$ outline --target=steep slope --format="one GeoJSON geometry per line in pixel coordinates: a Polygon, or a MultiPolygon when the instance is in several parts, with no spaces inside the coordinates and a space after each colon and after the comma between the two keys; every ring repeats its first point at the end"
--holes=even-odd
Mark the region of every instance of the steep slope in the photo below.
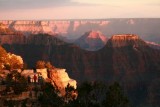
{"type": "Polygon", "coordinates": [[[0,24],[0,44],[14,44],[15,43],[22,44],[26,41],[23,40],[25,40],[25,36],[22,36],[24,35],[20,32],[15,31],[9,28],[5,25],[1,23],[0,24]]]}
{"type": "Polygon", "coordinates": [[[159,44],[152,42],[146,41],[146,42],[151,48],[158,49],[160,50],[160,44],[159,44]]]}
{"type": "Polygon", "coordinates": [[[82,50],[78,47],[72,44],[67,44],[52,36],[46,35],[40,34],[42,35],[33,35],[26,38],[24,44],[14,43],[15,44],[4,43],[2,44],[8,51],[21,55],[24,59],[30,66],[34,64],[36,61],[41,59],[45,60],[49,60],[55,65],[58,67],[62,67],[67,69],[67,71],[71,71],[70,74],[76,78],[81,80],[90,79],[101,79],[105,80],[111,77],[117,73],[119,77],[120,76],[120,72],[124,72],[127,76],[131,73],[137,72],[156,71],[160,70],[160,62],[159,58],[160,56],[160,52],[151,48],[142,40],[137,36],[135,35],[115,35],[111,37],[108,41],[105,47],[98,51],[94,52],[88,52],[84,50],[82,50]],[[82,74],[84,78],[81,78],[82,74]],[[108,78],[105,77],[107,76],[108,78]]]}
{"type": "MultiPolygon", "coordinates": [[[[154,86],[152,81],[156,80],[156,79],[160,78],[160,58],[160,51],[156,49],[151,48],[145,41],[141,40],[138,36],[134,35],[115,35],[107,42],[107,46],[112,47],[113,51],[112,56],[113,66],[113,70],[115,74],[113,77],[117,80],[119,81],[123,81],[122,83],[127,89],[130,97],[132,101],[135,101],[132,103],[140,104],[143,102],[148,103],[154,99],[152,99],[148,100],[148,97],[150,97],[150,93],[149,88],[150,86],[154,86]],[[140,99],[142,100],[137,100],[137,98],[140,99]]],[[[159,93],[155,90],[154,91],[155,93],[159,93]]],[[[156,96],[158,96],[158,94],[153,95],[156,96]]]]}
{"type": "MultiPolygon", "coordinates": [[[[130,99],[132,100],[135,105],[140,105],[138,104],[150,102],[151,98],[148,100],[149,95],[150,91],[149,92],[149,87],[155,87],[152,81],[160,78],[160,51],[156,49],[150,47],[146,42],[141,39],[136,35],[115,35],[111,37],[103,48],[98,51],[91,52],[83,50],[76,46],[72,44],[68,44],[52,36],[42,34],[40,35],[33,35],[27,38],[25,44],[20,44],[16,43],[12,44],[8,44],[6,43],[2,44],[4,48],[13,53],[21,55],[31,68],[37,60],[47,60],[51,61],[53,65],[62,68],[66,68],[66,69],[71,77],[79,81],[89,80],[91,81],[93,80],[104,81],[108,83],[115,81],[119,81],[123,86],[128,94],[130,99]]],[[[155,89],[154,94],[158,95],[155,89]]]]}
{"type": "Polygon", "coordinates": [[[45,22],[41,21],[30,21],[32,20],[28,21],[30,20],[26,21],[28,20],[22,21],[24,20],[18,21],[11,20],[7,21],[8,20],[4,21],[0,21],[0,23],[4,24],[7,28],[12,29],[14,31],[22,32],[22,33],[26,35],[31,34],[46,33],[50,34],[54,34],[54,33],[51,28],[51,26],[50,28],[47,24],[47,22],[43,21],[45,22]]]}
{"type": "Polygon", "coordinates": [[[94,51],[100,49],[105,46],[105,45],[107,41],[106,35],[105,37],[101,32],[97,31],[92,31],[94,30],[87,32],[82,36],[74,42],[76,44],[83,49],[94,51]]]}
{"type": "Polygon", "coordinates": [[[14,32],[2,23],[0,23],[0,35],[4,35],[8,34],[9,35],[14,34],[14,32]]]}
{"type": "Polygon", "coordinates": [[[106,47],[111,47],[113,50],[112,56],[113,64],[114,71],[118,73],[123,72],[128,73],[126,74],[141,72],[150,72],[159,71],[160,69],[159,64],[160,66],[159,54],[160,56],[160,51],[150,48],[146,42],[142,40],[136,35],[114,35],[107,43],[106,47]]]}

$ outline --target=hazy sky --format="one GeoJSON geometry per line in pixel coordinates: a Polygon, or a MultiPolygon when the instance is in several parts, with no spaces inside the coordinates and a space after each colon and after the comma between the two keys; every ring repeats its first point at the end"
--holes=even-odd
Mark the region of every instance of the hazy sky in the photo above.
{"type": "Polygon", "coordinates": [[[40,20],[45,19],[84,19],[105,18],[160,18],[160,0],[0,0],[0,20],[6,20],[10,19],[19,20],[19,19],[23,20],[27,20],[38,19],[40,20]]]}

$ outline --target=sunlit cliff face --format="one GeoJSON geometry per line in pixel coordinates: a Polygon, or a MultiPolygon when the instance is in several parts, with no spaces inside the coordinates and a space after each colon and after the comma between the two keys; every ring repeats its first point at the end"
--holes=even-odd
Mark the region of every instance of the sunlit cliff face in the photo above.
{"type": "Polygon", "coordinates": [[[117,47],[131,46],[136,47],[134,46],[138,47],[139,45],[143,46],[141,45],[145,46],[147,44],[145,42],[140,39],[137,35],[131,34],[121,34],[123,35],[117,34],[119,35],[113,35],[109,41],[107,42],[108,46],[117,47]]]}
{"type": "Polygon", "coordinates": [[[87,38],[96,39],[101,39],[105,44],[107,40],[106,36],[105,36],[99,31],[95,31],[91,30],[93,31],[87,32],[89,33],[87,38]]]}
{"type": "Polygon", "coordinates": [[[121,40],[125,41],[130,40],[138,40],[140,38],[136,35],[132,34],[124,34],[122,35],[115,35],[110,38],[113,40],[121,40]]]}
{"type": "Polygon", "coordinates": [[[68,39],[76,40],[86,32],[90,31],[91,30],[99,31],[101,32],[108,37],[111,37],[112,35],[119,34],[136,34],[140,36],[143,40],[151,41],[154,42],[159,43],[160,39],[159,34],[160,23],[160,19],[152,18],[142,19],[144,18],[122,18],[114,19],[110,18],[112,19],[89,19],[83,20],[79,19],[71,20],[46,20],[1,20],[0,23],[1,23],[8,28],[13,30],[17,32],[20,32],[27,35],[31,34],[46,33],[51,35],[58,34],[67,38],[68,39]]]}
{"type": "Polygon", "coordinates": [[[83,33],[89,30],[91,30],[91,28],[89,27],[85,27],[85,31],[83,28],[84,31],[80,31],[82,30],[81,26],[95,25],[100,27],[105,26],[109,24],[109,21],[94,21],[86,20],[88,21],[79,20],[75,21],[65,20],[58,20],[42,21],[35,21],[27,20],[29,21],[25,20],[17,21],[9,20],[11,21],[0,21],[0,23],[4,24],[6,27],[16,30],[14,31],[19,31],[25,33],[27,33],[25,32],[34,34],[41,33],[55,34],[67,35],[81,35],[81,33],[83,33]],[[74,32],[78,32],[76,33],[74,34],[74,32]]]}
{"type": "Polygon", "coordinates": [[[100,49],[105,46],[105,45],[107,41],[108,40],[106,36],[99,31],[94,30],[90,30],[92,31],[89,31],[85,33],[79,38],[74,42],[74,43],[83,49],[91,51],[95,51],[100,49]]]}

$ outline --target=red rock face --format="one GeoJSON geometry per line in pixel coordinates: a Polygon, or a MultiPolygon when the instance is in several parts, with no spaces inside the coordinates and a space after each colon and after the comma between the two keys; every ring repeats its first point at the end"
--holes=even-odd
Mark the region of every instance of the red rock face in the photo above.
{"type": "Polygon", "coordinates": [[[22,45],[20,44],[3,44],[4,47],[9,51],[22,56],[25,62],[32,67],[37,60],[47,60],[51,61],[54,66],[62,68],[66,68],[71,78],[76,79],[79,83],[79,81],[90,80],[90,81],[95,80],[100,80],[108,82],[119,81],[126,89],[129,94],[130,98],[134,101],[135,104],[139,104],[142,102],[146,101],[145,98],[149,97],[148,92],[148,87],[154,87],[151,81],[157,78],[160,78],[159,74],[160,68],[160,51],[152,48],[148,46],[148,44],[135,35],[115,35],[111,37],[108,41],[106,45],[101,50],[93,52],[85,51],[74,45],[65,43],[52,36],[43,35],[39,36],[37,35],[25,40],[29,41],[22,45]]]}
{"type": "Polygon", "coordinates": [[[82,50],[78,47],[74,45],[65,43],[61,41],[54,37],[45,35],[37,35],[33,36],[33,35],[24,40],[28,42],[26,42],[22,45],[14,44],[8,45],[8,43],[7,42],[3,44],[5,48],[12,52],[23,56],[25,61],[29,63],[29,65],[34,65],[34,64],[38,59],[49,60],[56,66],[66,68],[68,72],[69,70],[71,75],[78,79],[87,79],[91,80],[98,79],[102,79],[106,80],[109,78],[113,77],[114,75],[121,76],[131,75],[138,72],[147,72],[158,71],[160,62],[159,60],[160,54],[158,50],[155,50],[151,48],[142,40],[137,36],[135,35],[115,35],[110,38],[104,48],[98,51],[94,52],[90,52],[82,50]],[[83,78],[80,77],[82,76],[83,78]]]}
{"type": "Polygon", "coordinates": [[[107,37],[100,32],[98,31],[92,31],[94,30],[87,32],[82,36],[74,42],[76,44],[83,49],[91,51],[95,51],[100,49],[104,47],[107,41],[107,37]]]}
{"type": "Polygon", "coordinates": [[[76,89],[77,88],[77,84],[76,80],[71,79],[68,75],[65,69],[54,68],[56,69],[52,69],[50,72],[50,77],[51,81],[55,87],[59,89],[60,92],[61,90],[61,94],[64,95],[65,93],[65,89],[69,83],[71,87],[72,86],[76,89]]]}

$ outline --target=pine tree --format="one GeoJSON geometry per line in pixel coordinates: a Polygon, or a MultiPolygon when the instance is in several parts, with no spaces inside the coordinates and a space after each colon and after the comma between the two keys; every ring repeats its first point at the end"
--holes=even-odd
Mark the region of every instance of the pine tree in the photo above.
{"type": "Polygon", "coordinates": [[[129,107],[129,100],[127,98],[124,94],[121,87],[120,87],[119,83],[115,82],[114,84],[110,86],[106,94],[106,98],[104,102],[105,106],[106,107],[129,107]]]}

